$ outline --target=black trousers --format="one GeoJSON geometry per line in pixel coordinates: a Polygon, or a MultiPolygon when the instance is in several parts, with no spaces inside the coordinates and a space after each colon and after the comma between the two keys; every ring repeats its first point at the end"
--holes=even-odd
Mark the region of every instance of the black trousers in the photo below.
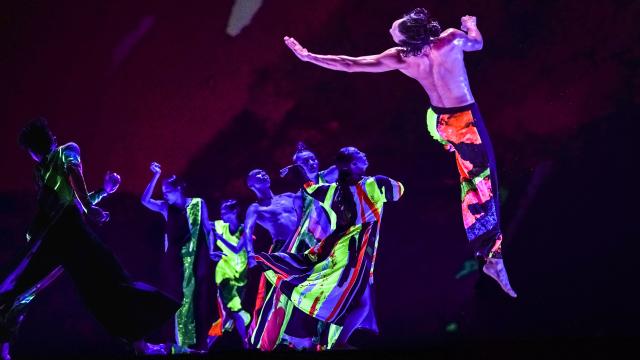
{"type": "Polygon", "coordinates": [[[35,294],[42,286],[46,286],[62,267],[71,277],[84,301],[99,322],[113,335],[130,341],[140,339],[150,332],[159,327],[176,312],[180,305],[177,301],[146,284],[132,281],[113,254],[98,238],[89,227],[76,205],[72,204],[65,208],[43,237],[32,242],[25,257],[0,285],[0,342],[9,341],[16,333],[30,300],[29,294],[35,294]]]}

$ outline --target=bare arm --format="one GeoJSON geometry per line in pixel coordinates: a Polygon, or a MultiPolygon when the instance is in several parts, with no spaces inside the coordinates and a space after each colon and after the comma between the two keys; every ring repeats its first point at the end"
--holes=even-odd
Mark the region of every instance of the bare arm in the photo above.
{"type": "Polygon", "coordinates": [[[244,233],[241,241],[243,241],[246,245],[247,250],[251,253],[253,253],[253,247],[252,240],[254,231],[257,218],[257,210],[259,205],[254,203],[248,208],[245,216],[244,233]]]}
{"type": "Polygon", "coordinates": [[[382,72],[399,69],[403,67],[405,63],[400,52],[400,48],[391,48],[379,54],[358,57],[354,57],[342,55],[320,55],[311,53],[294,39],[289,37],[285,37],[284,42],[301,60],[310,62],[322,67],[333,70],[349,72],[382,72]]]}
{"type": "Polygon", "coordinates": [[[215,242],[214,237],[210,235],[213,233],[210,221],[209,219],[208,210],[205,202],[202,199],[201,208],[201,223],[203,227],[203,231],[208,235],[207,238],[208,242],[207,245],[210,253],[214,252],[215,246],[215,242]]]}
{"type": "Polygon", "coordinates": [[[84,178],[82,173],[82,169],[80,163],[71,163],[67,165],[67,171],[69,178],[71,187],[72,187],[76,196],[79,200],[90,218],[96,221],[100,224],[108,220],[109,214],[101,209],[93,205],[89,196],[84,178]]]}
{"type": "Polygon", "coordinates": [[[476,17],[472,16],[465,16],[461,18],[461,29],[466,32],[466,34],[462,33],[461,40],[462,38],[462,49],[465,51],[474,51],[481,50],[483,46],[483,39],[481,34],[477,27],[476,22],[476,17]]]}
{"type": "Polygon", "coordinates": [[[151,210],[162,213],[166,218],[167,206],[168,206],[166,202],[162,200],[157,200],[151,199],[155,186],[159,178],[161,173],[161,169],[159,163],[153,162],[150,167],[153,173],[153,177],[147,186],[141,198],[141,201],[143,205],[151,210]]]}

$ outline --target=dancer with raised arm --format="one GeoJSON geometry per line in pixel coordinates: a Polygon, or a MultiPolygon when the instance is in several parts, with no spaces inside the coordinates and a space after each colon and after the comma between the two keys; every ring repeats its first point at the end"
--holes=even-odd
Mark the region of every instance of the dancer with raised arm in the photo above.
{"type": "Polygon", "coordinates": [[[500,228],[500,216],[496,165],[491,143],[481,115],[470,88],[464,61],[464,53],[481,50],[483,45],[483,39],[473,16],[461,17],[461,30],[452,28],[441,31],[440,26],[425,9],[419,8],[393,22],[389,31],[394,42],[400,45],[374,55],[355,57],[339,55],[319,55],[310,52],[291,37],[284,37],[285,44],[302,60],[333,70],[352,72],[381,72],[397,70],[418,81],[429,97],[431,105],[427,112],[427,125],[429,133],[448,150],[455,153],[462,189],[462,216],[468,239],[477,256],[485,261],[484,272],[496,280],[505,292],[514,297],[518,296],[510,285],[501,254],[502,234],[500,228]]]}
{"type": "Polygon", "coordinates": [[[212,321],[214,302],[213,296],[207,296],[213,292],[213,280],[212,271],[214,264],[209,257],[219,258],[220,254],[213,252],[214,247],[211,237],[211,228],[206,203],[200,198],[188,198],[184,192],[186,184],[174,175],[164,180],[162,186],[163,200],[155,200],[150,197],[161,174],[161,165],[155,162],[150,165],[153,176],[142,196],[141,200],[144,206],[163,215],[166,221],[165,252],[162,269],[163,276],[167,291],[182,300],[182,305],[175,314],[175,343],[165,352],[178,353],[187,353],[195,351],[207,351],[207,334],[212,321]]]}

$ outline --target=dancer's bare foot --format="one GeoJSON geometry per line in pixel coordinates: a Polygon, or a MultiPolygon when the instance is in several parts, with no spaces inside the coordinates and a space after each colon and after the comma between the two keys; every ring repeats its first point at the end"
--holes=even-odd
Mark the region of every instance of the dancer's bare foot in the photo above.
{"type": "Polygon", "coordinates": [[[170,347],[165,344],[151,344],[141,340],[133,343],[133,345],[136,355],[140,356],[147,355],[167,355],[171,354],[170,347]]]}
{"type": "Polygon", "coordinates": [[[488,258],[486,263],[483,268],[484,273],[485,273],[497,281],[500,285],[504,291],[512,297],[517,297],[517,295],[513,289],[511,288],[504,264],[503,259],[488,258]]]}

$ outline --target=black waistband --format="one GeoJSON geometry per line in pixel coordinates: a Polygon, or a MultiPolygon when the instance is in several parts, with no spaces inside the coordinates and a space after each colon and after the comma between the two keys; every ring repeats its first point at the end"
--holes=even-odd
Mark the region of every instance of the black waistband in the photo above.
{"type": "Polygon", "coordinates": [[[456,107],[439,107],[431,105],[430,108],[437,114],[453,114],[458,113],[469,110],[476,106],[476,102],[472,102],[472,103],[456,107]]]}

